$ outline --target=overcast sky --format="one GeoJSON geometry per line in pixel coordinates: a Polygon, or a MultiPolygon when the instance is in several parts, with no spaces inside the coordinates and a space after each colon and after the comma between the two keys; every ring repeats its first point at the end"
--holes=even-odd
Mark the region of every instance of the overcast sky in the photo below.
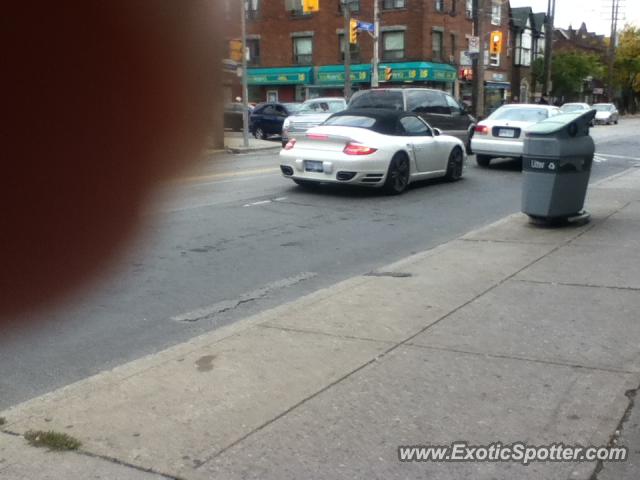
{"type": "MultiPolygon", "coordinates": [[[[578,28],[583,21],[586,23],[588,30],[603,34],[609,35],[610,31],[611,7],[612,0],[556,0],[556,12],[554,24],[556,27],[565,28],[571,24],[574,28],[578,28]]],[[[640,27],[640,0],[620,0],[621,13],[619,24],[621,29],[627,23],[632,23],[640,27]]],[[[548,0],[511,0],[511,7],[531,6],[534,12],[546,12],[548,0]]]]}

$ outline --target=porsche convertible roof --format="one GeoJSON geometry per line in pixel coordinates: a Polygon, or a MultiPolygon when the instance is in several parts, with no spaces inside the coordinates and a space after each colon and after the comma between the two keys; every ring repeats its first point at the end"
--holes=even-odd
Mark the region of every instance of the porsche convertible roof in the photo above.
{"type": "Polygon", "coordinates": [[[333,114],[331,118],[350,116],[358,116],[371,118],[375,120],[375,122],[369,129],[380,133],[389,134],[395,134],[399,129],[398,120],[405,116],[416,116],[406,112],[389,109],[382,109],[364,108],[362,109],[349,109],[333,114]]]}

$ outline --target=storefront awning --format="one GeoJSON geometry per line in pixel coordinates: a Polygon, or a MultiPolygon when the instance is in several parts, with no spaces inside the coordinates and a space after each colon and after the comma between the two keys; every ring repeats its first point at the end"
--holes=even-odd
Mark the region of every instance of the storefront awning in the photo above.
{"type": "Polygon", "coordinates": [[[429,62],[410,62],[388,63],[384,62],[379,65],[379,75],[382,82],[385,77],[385,69],[388,67],[392,69],[390,82],[421,82],[425,81],[438,82],[455,82],[457,75],[457,71],[452,65],[429,62]]]}
{"type": "MultiPolygon", "coordinates": [[[[345,72],[344,65],[329,65],[325,66],[317,67],[317,84],[324,86],[332,86],[343,87],[345,80],[345,72]]],[[[353,83],[370,83],[371,79],[371,64],[355,64],[350,66],[350,76],[353,83]]]]}
{"type": "Polygon", "coordinates": [[[248,85],[301,85],[313,83],[313,67],[284,67],[280,68],[248,68],[248,85]]]}

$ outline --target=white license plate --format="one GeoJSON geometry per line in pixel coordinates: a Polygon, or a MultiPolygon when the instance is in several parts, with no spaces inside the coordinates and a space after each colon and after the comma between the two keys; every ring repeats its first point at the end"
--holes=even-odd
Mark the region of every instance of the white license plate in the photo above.
{"type": "Polygon", "coordinates": [[[313,161],[305,160],[304,163],[305,171],[312,172],[323,172],[323,163],[320,161],[313,161]]]}
{"type": "Polygon", "coordinates": [[[514,138],[515,136],[515,130],[511,129],[499,129],[498,134],[499,137],[514,138]]]}

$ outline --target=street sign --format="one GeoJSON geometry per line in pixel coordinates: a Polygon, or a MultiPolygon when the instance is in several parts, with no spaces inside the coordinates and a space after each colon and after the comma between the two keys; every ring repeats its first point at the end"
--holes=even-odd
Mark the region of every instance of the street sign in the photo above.
{"type": "Polygon", "coordinates": [[[375,33],[375,26],[373,23],[358,21],[357,26],[358,30],[365,31],[373,33],[375,33]]]}
{"type": "Polygon", "coordinates": [[[472,36],[468,38],[469,48],[469,52],[472,53],[479,53],[480,49],[480,42],[479,37],[475,36],[472,36]]]}
{"type": "Polygon", "coordinates": [[[223,71],[231,73],[236,73],[239,67],[239,63],[231,59],[223,59],[222,64],[223,62],[223,71]]]}

